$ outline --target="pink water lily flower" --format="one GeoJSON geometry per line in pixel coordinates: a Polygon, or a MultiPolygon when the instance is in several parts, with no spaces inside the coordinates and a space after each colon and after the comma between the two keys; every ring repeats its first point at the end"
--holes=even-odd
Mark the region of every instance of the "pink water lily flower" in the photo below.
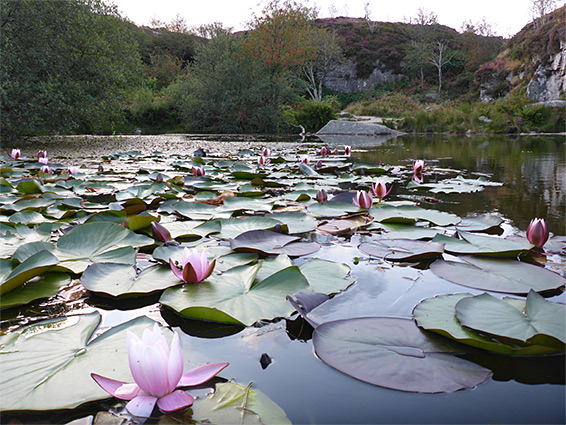
{"type": "Polygon", "coordinates": [[[182,268],[180,271],[171,258],[169,260],[170,266],[174,274],[181,280],[186,283],[196,284],[207,278],[211,275],[216,263],[216,258],[210,264],[205,253],[200,253],[195,249],[184,248],[182,256],[182,268]]]}
{"type": "Polygon", "coordinates": [[[43,165],[40,169],[40,173],[50,174],[54,173],[53,172],[48,165],[43,165]]]}
{"type": "Polygon", "coordinates": [[[382,180],[378,180],[376,183],[372,183],[371,187],[373,192],[380,202],[383,198],[389,194],[392,188],[392,186],[391,186],[388,191],[385,184],[382,180]]]}
{"type": "Polygon", "coordinates": [[[323,157],[328,155],[328,150],[327,148],[323,146],[320,151],[320,155],[323,156],[323,157]]]}
{"type": "Polygon", "coordinates": [[[205,172],[205,171],[203,167],[193,167],[192,170],[192,175],[195,177],[199,177],[204,176],[205,172]]]}
{"type": "Polygon", "coordinates": [[[20,149],[12,149],[11,154],[10,152],[10,157],[11,157],[16,160],[21,156],[21,152],[20,149]]]}
{"type": "Polygon", "coordinates": [[[531,220],[526,233],[526,236],[529,242],[534,245],[538,248],[542,248],[549,238],[549,231],[547,227],[544,219],[540,218],[535,218],[531,220]]]}
{"type": "Polygon", "coordinates": [[[373,199],[372,195],[368,192],[364,191],[357,191],[356,196],[352,199],[353,204],[359,207],[364,209],[368,209],[372,207],[373,203],[373,199]]]}
{"type": "Polygon", "coordinates": [[[300,155],[299,158],[299,162],[302,162],[308,165],[310,164],[310,159],[308,155],[300,155]]]}
{"type": "Polygon", "coordinates": [[[209,380],[225,368],[230,363],[215,363],[195,368],[183,373],[184,366],[183,355],[178,334],[174,333],[170,346],[157,322],[152,331],[145,329],[141,339],[129,331],[127,333],[127,343],[129,364],[134,383],[128,383],[104,377],[92,372],[91,376],[101,388],[116,398],[129,401],[126,406],[128,412],[143,422],[150,416],[156,404],[163,411],[168,412],[177,411],[191,406],[194,400],[192,396],[178,387],[196,386],[209,380]]]}
{"type": "Polygon", "coordinates": [[[271,150],[267,148],[264,148],[262,152],[262,156],[266,156],[266,157],[271,155],[271,150]]]}
{"type": "Polygon", "coordinates": [[[415,174],[421,174],[424,172],[425,168],[425,164],[423,160],[416,160],[418,161],[413,162],[412,167],[415,174]]]}
{"type": "Polygon", "coordinates": [[[74,174],[79,173],[80,169],[80,167],[76,166],[72,166],[68,168],[68,171],[70,174],[74,174]]]}
{"type": "Polygon", "coordinates": [[[411,179],[417,183],[422,184],[424,182],[424,178],[422,174],[420,173],[414,173],[411,179]]]}
{"type": "Polygon", "coordinates": [[[36,157],[39,161],[39,158],[46,158],[47,156],[47,152],[44,150],[39,150],[37,154],[36,153],[36,157]]]}
{"type": "Polygon", "coordinates": [[[46,157],[40,157],[38,158],[38,162],[42,164],[47,165],[49,161],[48,162],[48,157],[44,156],[46,157]]]}
{"type": "Polygon", "coordinates": [[[258,164],[261,165],[267,165],[269,164],[271,160],[266,156],[262,155],[263,156],[259,156],[258,160],[258,164]]]}
{"type": "Polygon", "coordinates": [[[319,189],[315,199],[317,200],[317,202],[322,204],[328,200],[328,196],[326,191],[325,190],[321,188],[322,189],[319,189]]]}

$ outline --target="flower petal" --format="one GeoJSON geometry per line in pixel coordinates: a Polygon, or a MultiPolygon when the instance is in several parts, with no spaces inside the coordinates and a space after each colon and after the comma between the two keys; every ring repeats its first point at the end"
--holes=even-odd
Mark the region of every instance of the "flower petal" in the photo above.
{"type": "Polygon", "coordinates": [[[148,418],[149,418],[152,412],[157,401],[157,397],[146,395],[139,395],[126,404],[126,408],[129,413],[139,419],[138,421],[142,423],[148,418]]]}
{"type": "Polygon", "coordinates": [[[128,400],[127,399],[117,395],[117,389],[124,385],[128,385],[127,383],[109,378],[104,377],[95,373],[91,373],[91,376],[99,386],[111,395],[115,397],[128,400]]]}
{"type": "Polygon", "coordinates": [[[174,264],[172,259],[169,259],[169,262],[171,269],[177,278],[184,281],[182,272],[174,264]]]}
{"type": "Polygon", "coordinates": [[[183,374],[184,364],[183,359],[183,355],[178,334],[175,331],[172,339],[170,351],[167,368],[167,377],[170,391],[173,391],[178,385],[178,383],[181,378],[183,374]]]}
{"type": "Polygon", "coordinates": [[[115,396],[120,399],[125,400],[131,400],[139,395],[143,395],[143,392],[139,386],[135,383],[124,384],[116,389],[116,393],[115,396]]]}
{"type": "Polygon", "coordinates": [[[205,382],[209,380],[229,365],[230,364],[226,362],[210,364],[198,367],[190,370],[184,373],[181,379],[178,384],[178,387],[195,386],[205,382]]]}
{"type": "Polygon", "coordinates": [[[212,273],[215,267],[216,261],[216,259],[214,259],[210,264],[207,270],[206,270],[202,279],[203,280],[207,279],[212,273]]]}
{"type": "Polygon", "coordinates": [[[183,281],[187,283],[190,283],[194,284],[200,282],[200,281],[196,272],[196,271],[191,263],[189,263],[184,266],[183,271],[183,281]]]}
{"type": "Polygon", "coordinates": [[[194,401],[194,399],[191,395],[186,392],[182,390],[178,390],[166,395],[158,400],[157,404],[160,409],[167,412],[177,411],[188,407],[192,405],[194,401]]]}

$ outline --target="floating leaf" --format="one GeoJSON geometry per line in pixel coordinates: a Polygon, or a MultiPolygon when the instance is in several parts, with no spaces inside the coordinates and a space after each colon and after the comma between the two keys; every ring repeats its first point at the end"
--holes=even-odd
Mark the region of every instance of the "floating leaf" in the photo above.
{"type": "Polygon", "coordinates": [[[242,266],[231,269],[219,276],[213,275],[205,281],[195,285],[187,285],[177,288],[171,288],[165,291],[160,300],[162,304],[175,310],[185,317],[250,326],[261,319],[270,320],[279,317],[285,317],[293,312],[293,307],[286,302],[286,296],[297,292],[309,290],[308,282],[296,266],[289,267],[274,274],[258,283],[253,283],[262,264],[257,264],[250,266],[242,266]]]}
{"type": "MultiPolygon", "coordinates": [[[[557,348],[547,347],[540,345],[530,345],[514,343],[510,344],[502,340],[486,336],[472,330],[463,327],[456,317],[455,306],[460,300],[474,296],[471,294],[461,293],[463,294],[442,295],[424,300],[416,306],[413,312],[414,319],[420,327],[426,330],[433,331],[471,346],[498,353],[508,355],[525,355],[548,354],[558,353],[563,351],[557,348]]],[[[525,301],[519,300],[514,300],[520,302],[524,309],[525,305],[525,301]]],[[[476,313],[482,315],[481,310],[476,313]]],[[[513,323],[514,328],[518,323],[513,323]]],[[[504,298],[503,301],[508,302],[504,298]]]]}
{"type": "Polygon", "coordinates": [[[234,251],[255,252],[266,255],[271,255],[286,254],[291,257],[295,257],[302,256],[314,253],[320,248],[318,244],[313,242],[300,242],[300,238],[287,235],[280,233],[267,230],[254,230],[243,233],[231,241],[231,246],[234,251]]]}
{"type": "Polygon", "coordinates": [[[30,280],[23,285],[3,295],[0,299],[0,309],[8,308],[23,305],[35,300],[55,296],[62,288],[70,283],[70,277],[67,273],[49,272],[49,271],[30,280]]]}
{"type": "Polygon", "coordinates": [[[360,228],[368,225],[372,222],[373,218],[365,214],[360,215],[356,215],[339,219],[335,219],[321,222],[317,227],[318,231],[325,234],[329,234],[352,233],[360,228]]]}
{"type": "Polygon", "coordinates": [[[312,259],[300,265],[300,271],[306,278],[313,291],[328,294],[338,292],[345,289],[354,282],[354,278],[349,275],[350,271],[350,267],[345,264],[319,259],[312,259]]]}
{"type": "Polygon", "coordinates": [[[452,355],[461,352],[462,346],[434,334],[426,334],[417,327],[413,320],[394,318],[358,318],[324,323],[316,327],[313,337],[313,346],[318,357],[332,367],[352,377],[371,384],[403,391],[431,393],[451,392],[467,388],[472,388],[484,382],[490,375],[490,371],[482,367],[452,355]]]}
{"type": "Polygon", "coordinates": [[[496,229],[500,229],[500,225],[503,223],[503,219],[497,215],[490,214],[488,215],[483,215],[475,217],[468,218],[464,218],[461,222],[457,224],[457,229],[461,231],[472,232],[487,232],[496,229]]]}
{"type": "Polygon", "coordinates": [[[289,234],[304,233],[311,231],[315,229],[317,224],[317,220],[312,216],[307,214],[296,212],[288,212],[284,213],[278,213],[266,214],[264,218],[268,218],[276,220],[287,226],[289,234]]]}
{"type": "Polygon", "coordinates": [[[362,243],[359,247],[360,251],[377,258],[383,258],[392,261],[420,261],[434,259],[440,257],[444,251],[443,244],[433,242],[415,241],[407,239],[382,239],[374,243],[362,243]]]}
{"type": "Polygon", "coordinates": [[[390,223],[400,223],[404,224],[409,223],[413,223],[419,220],[424,220],[440,226],[447,226],[457,224],[461,219],[456,215],[435,210],[421,208],[416,206],[402,206],[396,207],[388,205],[381,205],[379,206],[375,206],[369,210],[369,214],[373,216],[376,221],[390,223]]]}
{"type": "Polygon", "coordinates": [[[197,399],[192,407],[193,414],[191,419],[195,420],[199,423],[210,423],[220,425],[227,424],[248,424],[283,425],[291,423],[282,409],[264,394],[260,390],[251,390],[252,384],[246,387],[237,383],[230,382],[228,383],[217,383],[214,393],[203,399],[197,399]]]}
{"type": "Polygon", "coordinates": [[[563,277],[544,268],[513,260],[467,256],[461,257],[465,263],[451,261],[437,260],[430,267],[433,273],[440,277],[460,285],[483,290],[516,294],[527,294],[531,289],[538,292],[557,289],[565,285],[566,281],[563,277]]]}
{"type": "Polygon", "coordinates": [[[3,295],[19,287],[29,280],[45,272],[54,266],[59,262],[57,258],[48,251],[44,250],[33,254],[23,262],[13,269],[11,261],[5,260],[0,260],[0,295],[3,295]]]}
{"type": "Polygon", "coordinates": [[[520,243],[496,237],[488,236],[476,235],[472,233],[458,231],[457,234],[460,238],[450,237],[443,235],[437,235],[432,242],[444,243],[446,252],[458,254],[468,254],[497,256],[516,257],[529,251],[533,246],[527,241],[520,243]]]}
{"type": "MultiPolygon", "coordinates": [[[[273,229],[282,223],[273,219],[259,216],[255,217],[240,217],[229,219],[220,219],[216,222],[220,223],[220,231],[212,236],[221,239],[233,239],[249,231],[265,229],[273,229]]],[[[200,229],[208,227],[203,225],[200,229]]]]}
{"type": "Polygon", "coordinates": [[[342,202],[329,201],[322,204],[316,203],[309,205],[308,210],[313,215],[318,218],[323,217],[337,217],[345,215],[349,213],[356,212],[360,211],[359,207],[358,207],[350,203],[342,202]]]}
{"type": "Polygon", "coordinates": [[[455,306],[456,316],[462,326],[472,329],[483,334],[488,334],[500,338],[504,338],[519,342],[523,344],[528,343],[553,346],[564,350],[566,342],[566,305],[547,301],[543,297],[531,290],[528,294],[524,311],[518,309],[509,303],[487,294],[461,299],[455,306]]]}

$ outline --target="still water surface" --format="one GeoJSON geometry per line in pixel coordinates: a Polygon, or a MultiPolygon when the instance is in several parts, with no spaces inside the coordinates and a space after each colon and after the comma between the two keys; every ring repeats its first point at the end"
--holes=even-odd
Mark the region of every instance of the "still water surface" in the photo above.
{"type": "MultiPolygon", "coordinates": [[[[231,365],[220,375],[244,384],[251,382],[284,409],[291,421],[296,424],[457,424],[499,423],[536,424],[566,423],[565,358],[561,356],[538,358],[512,358],[486,354],[471,356],[473,360],[493,371],[493,377],[475,389],[446,394],[419,394],[390,390],[358,381],[329,367],[314,355],[309,326],[300,319],[284,320],[261,327],[203,331],[201,325],[178,319],[155,303],[140,308],[118,309],[102,301],[90,300],[90,307],[103,312],[103,326],[113,326],[139,315],[148,315],[157,320],[182,327],[184,353],[191,353],[194,363],[229,361],[231,365]],[[259,359],[266,352],[274,361],[263,370],[259,359]]],[[[502,187],[486,187],[484,191],[470,194],[434,194],[440,202],[428,207],[454,213],[462,217],[494,212],[505,219],[504,232],[525,231],[532,217],[545,217],[552,234],[566,235],[566,154],[564,137],[524,137],[518,138],[490,137],[405,136],[371,146],[353,147],[352,162],[367,164],[385,164],[408,167],[413,159],[422,159],[433,168],[461,170],[464,178],[486,177],[490,180],[503,183],[502,187]]],[[[349,264],[358,281],[343,294],[361,297],[366,302],[355,306],[337,303],[319,313],[317,317],[328,320],[364,316],[411,317],[412,308],[422,299],[441,293],[479,292],[450,283],[434,276],[430,271],[370,261],[356,248],[365,236],[355,235],[350,239],[320,240],[324,247],[313,256],[349,264]],[[354,257],[363,258],[355,265],[354,257]]],[[[94,405],[70,415],[44,415],[40,419],[62,421],[95,413],[102,406],[94,405]]],[[[391,198],[399,200],[415,195],[401,183],[395,185],[391,198]]],[[[554,261],[559,272],[564,276],[564,251],[554,261]]],[[[435,172],[426,174],[429,181],[441,180],[445,175],[435,172]]],[[[552,299],[565,303],[565,293],[552,299]]]]}

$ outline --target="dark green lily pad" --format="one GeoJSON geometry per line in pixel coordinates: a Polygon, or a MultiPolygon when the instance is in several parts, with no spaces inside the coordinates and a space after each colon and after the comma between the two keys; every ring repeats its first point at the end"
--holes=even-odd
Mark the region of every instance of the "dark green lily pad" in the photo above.
{"type": "Polygon", "coordinates": [[[418,220],[424,220],[440,226],[447,226],[459,223],[461,219],[456,215],[439,211],[438,210],[426,209],[415,206],[402,206],[396,207],[388,205],[374,206],[374,207],[369,210],[369,214],[373,216],[376,221],[388,223],[402,223],[400,224],[414,223],[418,220]]]}
{"type": "Polygon", "coordinates": [[[42,250],[29,257],[15,268],[12,267],[12,262],[7,260],[0,260],[0,295],[3,295],[19,287],[29,280],[45,272],[60,262],[55,256],[48,251],[42,250]]]}
{"type": "Polygon", "coordinates": [[[316,203],[309,205],[308,210],[313,215],[318,218],[327,217],[339,217],[345,215],[349,213],[358,212],[360,208],[350,203],[342,202],[329,201],[322,204],[316,203]]]}
{"type": "Polygon", "coordinates": [[[316,229],[317,221],[312,215],[296,212],[285,212],[283,213],[278,213],[266,214],[264,218],[268,218],[276,220],[287,226],[289,234],[305,233],[316,229]]]}
{"type": "Polygon", "coordinates": [[[487,294],[461,299],[455,306],[456,316],[462,326],[484,334],[488,334],[498,338],[503,338],[523,344],[535,344],[553,347],[564,350],[566,346],[566,305],[547,301],[534,291],[530,291],[527,297],[525,310],[517,308],[511,304],[487,294]]]}
{"type": "Polygon", "coordinates": [[[544,268],[514,260],[464,256],[465,263],[451,261],[437,260],[430,267],[431,271],[440,277],[460,285],[483,290],[515,294],[525,294],[534,289],[536,292],[554,290],[565,285],[566,281],[563,277],[544,268]]]}
{"type": "Polygon", "coordinates": [[[262,264],[236,267],[231,269],[219,276],[213,275],[199,284],[167,289],[160,299],[161,303],[177,311],[183,316],[197,319],[237,324],[249,326],[261,319],[270,320],[280,317],[286,317],[294,311],[293,307],[286,301],[286,296],[297,292],[309,290],[308,282],[296,265],[286,268],[255,284],[255,278],[262,264]]]}
{"type": "Polygon", "coordinates": [[[437,235],[432,242],[445,243],[445,251],[456,254],[469,254],[490,256],[509,257],[515,258],[522,254],[526,254],[533,246],[525,239],[525,243],[520,243],[496,237],[478,235],[466,232],[458,231],[457,234],[460,238],[450,237],[443,235],[437,235]]]}
{"type": "Polygon", "coordinates": [[[70,283],[71,279],[67,273],[53,272],[48,271],[31,279],[21,286],[0,297],[0,309],[8,308],[23,305],[35,300],[55,296],[62,288],[70,283]]]}
{"type": "Polygon", "coordinates": [[[499,225],[500,226],[503,222],[503,220],[500,216],[492,214],[487,215],[483,215],[476,217],[469,218],[465,218],[459,223],[457,225],[458,230],[462,231],[471,232],[487,232],[496,229],[500,229],[499,225]]]}
{"type": "Polygon", "coordinates": [[[314,242],[300,242],[301,238],[291,236],[268,230],[253,230],[241,234],[231,241],[231,248],[236,251],[249,252],[254,252],[266,255],[274,255],[285,254],[291,257],[297,257],[311,254],[315,252],[320,248],[318,244],[314,242]]]}
{"type": "MultiPolygon", "coordinates": [[[[522,355],[555,354],[563,351],[558,348],[539,345],[522,344],[517,342],[510,344],[500,338],[496,339],[463,327],[456,317],[455,306],[460,300],[474,296],[472,294],[462,293],[461,294],[443,295],[437,296],[433,298],[426,299],[416,306],[413,312],[413,316],[419,326],[426,330],[435,332],[463,343],[471,346],[505,355],[522,355]]],[[[522,304],[521,311],[525,308],[526,303],[522,300],[514,300],[522,304]]],[[[484,314],[478,310],[477,315],[484,314]]],[[[509,302],[505,297],[503,302],[509,302]]],[[[513,323],[514,328],[518,323],[513,323]]]]}
{"type": "Polygon", "coordinates": [[[352,377],[371,384],[403,391],[426,393],[434,393],[451,392],[477,386],[486,380],[492,374],[489,370],[453,355],[462,352],[462,346],[447,339],[433,334],[424,334],[412,320],[395,318],[359,318],[324,323],[317,327],[313,335],[313,346],[318,357],[332,367],[352,377]]]}
{"type": "Polygon", "coordinates": [[[417,241],[406,239],[382,239],[374,243],[362,243],[359,247],[360,251],[377,258],[383,258],[392,261],[420,261],[434,259],[442,256],[444,249],[443,244],[432,242],[417,241]]]}

